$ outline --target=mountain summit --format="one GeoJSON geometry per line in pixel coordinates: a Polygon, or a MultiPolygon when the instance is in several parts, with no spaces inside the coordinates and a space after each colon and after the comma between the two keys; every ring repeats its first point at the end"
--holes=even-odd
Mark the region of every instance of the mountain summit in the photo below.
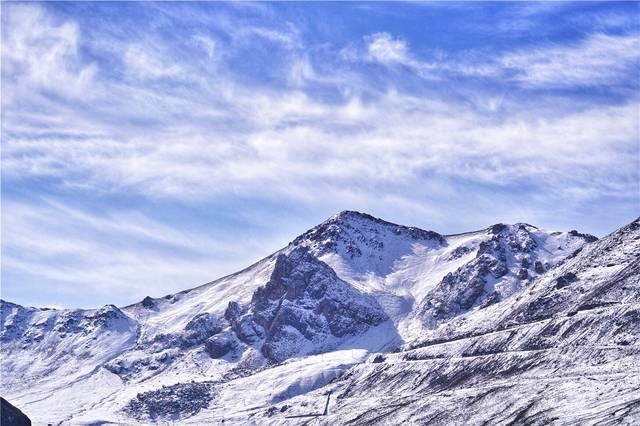
{"type": "Polygon", "coordinates": [[[363,424],[392,422],[473,423],[528,420],[534,423],[565,419],[579,423],[590,418],[589,412],[547,408],[537,395],[543,382],[553,394],[574,402],[580,398],[555,384],[562,376],[601,409],[595,417],[618,411],[628,418],[638,414],[627,397],[638,384],[628,372],[638,359],[638,265],[640,238],[638,220],[601,240],[576,231],[548,232],[527,224],[497,224],[482,230],[453,235],[394,224],[363,213],[343,211],[294,239],[290,244],[241,271],[202,286],[120,308],[110,305],[95,310],[63,310],[31,308],[1,301],[2,394],[37,422],[159,422],[177,419],[195,424],[214,419],[238,423],[283,423],[286,416],[316,412],[314,404],[329,390],[339,398],[330,402],[325,422],[363,424]],[[594,380],[610,393],[620,395],[618,402],[593,394],[586,384],[594,380]],[[484,398],[469,387],[496,389],[484,398]],[[599,372],[615,370],[620,382],[599,372]],[[473,411],[451,409],[475,403],[473,411]],[[545,378],[529,386],[529,377],[545,378]],[[468,393],[478,402],[464,402],[468,393]],[[427,410],[420,401],[429,401],[427,410]]]}

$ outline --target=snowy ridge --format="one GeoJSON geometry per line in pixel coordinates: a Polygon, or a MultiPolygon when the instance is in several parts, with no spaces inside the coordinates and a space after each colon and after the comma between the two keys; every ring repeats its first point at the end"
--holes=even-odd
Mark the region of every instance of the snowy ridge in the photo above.
{"type": "MultiPolygon", "coordinates": [[[[640,416],[640,270],[640,219],[601,240],[589,244],[534,282],[529,289],[484,310],[476,310],[428,332],[429,336],[408,346],[403,351],[383,356],[378,362],[357,364],[329,386],[338,395],[332,416],[320,424],[500,424],[504,423],[541,424],[636,424],[640,416]]],[[[307,394],[288,402],[297,407],[314,397],[307,394]]],[[[320,388],[314,396],[326,391],[320,388]]],[[[274,417],[272,424],[282,421],[274,417]]]]}
{"type": "MultiPolygon", "coordinates": [[[[457,387],[447,382],[457,367],[473,376],[469,360],[494,355],[491,368],[477,366],[477,377],[459,383],[477,383],[498,379],[501,369],[524,365],[511,353],[553,352],[574,340],[554,337],[557,333],[580,336],[590,344],[627,348],[616,359],[625,366],[634,360],[637,340],[627,328],[613,336],[605,333],[606,324],[637,324],[638,319],[626,309],[605,320],[597,315],[637,302],[637,267],[628,267],[638,257],[634,224],[600,241],[580,232],[546,232],[528,224],[496,225],[480,231],[449,236],[394,224],[358,212],[343,212],[302,234],[286,247],[237,273],[190,290],[159,298],[149,298],[121,309],[112,306],[84,311],[35,309],[2,302],[2,393],[35,421],[79,423],[109,420],[128,423],[176,420],[197,424],[214,419],[246,424],[283,423],[285,415],[305,412],[327,388],[339,390],[342,400],[331,404],[343,414],[325,419],[330,423],[376,423],[367,417],[357,418],[368,405],[357,406],[362,399],[376,404],[404,377],[421,377],[426,388],[411,386],[403,380],[403,397],[437,398],[435,392],[454,392],[450,404],[459,404],[457,387]],[[556,327],[543,324],[559,312],[566,321],[556,327]],[[434,368],[444,359],[459,359],[447,371],[434,368]],[[600,306],[586,309],[595,299],[600,306]]],[[[530,363],[555,365],[568,373],[578,368],[548,354],[530,363]]],[[[596,350],[584,350],[573,357],[589,363],[596,350]]],[[[422,422],[422,418],[407,414],[405,420],[422,422]]]]}
{"type": "Polygon", "coordinates": [[[354,276],[361,276],[373,273],[377,275],[386,275],[392,270],[394,262],[403,255],[411,253],[416,244],[435,248],[446,245],[446,241],[444,237],[432,231],[427,231],[413,227],[407,227],[391,223],[366,214],[352,211],[344,211],[334,216],[296,238],[290,246],[294,247],[303,246],[308,247],[315,256],[323,260],[325,258],[334,260],[334,269],[339,270],[345,275],[354,276]]]}
{"type": "MultiPolygon", "coordinates": [[[[502,300],[518,291],[536,277],[547,271],[565,256],[581,248],[585,242],[595,241],[595,237],[585,236],[574,231],[567,233],[545,233],[530,225],[524,224],[509,225],[499,224],[488,228],[485,233],[491,236],[479,243],[474,258],[455,271],[447,274],[444,279],[428,292],[423,303],[417,311],[428,326],[434,326],[440,322],[476,307],[484,307],[502,300]]],[[[468,245],[457,246],[452,254],[454,258],[458,255],[463,255],[471,251],[468,245]]]]}

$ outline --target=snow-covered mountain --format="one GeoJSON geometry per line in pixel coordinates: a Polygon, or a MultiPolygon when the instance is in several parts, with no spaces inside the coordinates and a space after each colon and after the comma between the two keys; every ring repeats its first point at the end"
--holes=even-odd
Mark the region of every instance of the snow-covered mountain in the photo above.
{"type": "Polygon", "coordinates": [[[629,395],[640,387],[631,372],[638,361],[640,223],[636,221],[602,240],[576,231],[548,232],[527,224],[498,224],[477,232],[449,235],[393,224],[362,213],[346,211],[338,214],[294,239],[288,246],[237,273],[193,289],[120,308],[111,305],[95,310],[60,310],[29,308],[1,301],[1,383],[3,396],[38,423],[157,422],[176,420],[198,424],[225,419],[233,423],[297,423],[286,415],[322,412],[323,394],[331,389],[337,397],[330,402],[330,415],[312,420],[318,423],[474,423],[522,420],[545,423],[555,415],[560,423],[574,414],[583,422],[622,408],[618,417],[638,418],[629,395]],[[588,400],[601,410],[572,412],[568,404],[579,404],[591,381],[617,397],[588,400]],[[564,398],[555,410],[546,403],[542,385],[552,388],[553,398],[564,398]]]}
{"type": "Polygon", "coordinates": [[[637,424],[640,419],[640,218],[599,241],[586,245],[512,297],[484,309],[472,310],[436,329],[427,331],[424,336],[396,353],[381,355],[370,362],[357,364],[326,388],[287,401],[288,406],[298,408],[330,389],[336,396],[331,423],[356,424],[581,424],[637,424]]]}

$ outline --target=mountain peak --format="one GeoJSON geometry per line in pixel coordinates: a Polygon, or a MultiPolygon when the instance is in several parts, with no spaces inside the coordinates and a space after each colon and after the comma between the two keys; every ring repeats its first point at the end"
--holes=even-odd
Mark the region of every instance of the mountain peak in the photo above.
{"type": "Polygon", "coordinates": [[[520,222],[511,224],[507,223],[497,223],[485,229],[490,233],[497,235],[504,231],[514,232],[515,231],[520,230],[528,232],[537,231],[541,229],[537,227],[528,223],[520,222]]]}
{"type": "Polygon", "coordinates": [[[325,221],[324,223],[349,222],[354,220],[359,221],[368,221],[382,224],[397,225],[393,223],[384,220],[373,216],[369,214],[353,210],[344,210],[335,214],[325,221]]]}
{"type": "Polygon", "coordinates": [[[395,240],[404,240],[408,241],[421,240],[428,240],[440,245],[445,245],[446,241],[444,237],[436,232],[400,225],[377,218],[368,214],[355,211],[345,210],[334,215],[325,221],[299,236],[292,242],[292,246],[309,246],[314,256],[339,251],[346,253],[351,257],[359,257],[364,253],[369,253],[383,251],[385,244],[395,240]]]}
{"type": "Polygon", "coordinates": [[[308,247],[311,254],[323,260],[329,261],[332,266],[342,271],[348,270],[357,275],[371,271],[385,275],[391,270],[395,261],[405,255],[413,252],[415,244],[425,247],[441,247],[447,244],[446,238],[435,232],[396,224],[356,211],[342,211],[296,238],[290,245],[287,250],[295,249],[297,247],[308,247]]]}

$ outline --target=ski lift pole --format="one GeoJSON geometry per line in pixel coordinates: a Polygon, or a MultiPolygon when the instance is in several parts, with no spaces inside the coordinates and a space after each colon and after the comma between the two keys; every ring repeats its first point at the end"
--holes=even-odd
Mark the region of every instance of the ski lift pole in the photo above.
{"type": "Polygon", "coordinates": [[[330,398],[332,391],[330,390],[329,392],[328,390],[326,402],[323,414],[324,416],[328,415],[328,408],[330,400],[330,398]]]}

